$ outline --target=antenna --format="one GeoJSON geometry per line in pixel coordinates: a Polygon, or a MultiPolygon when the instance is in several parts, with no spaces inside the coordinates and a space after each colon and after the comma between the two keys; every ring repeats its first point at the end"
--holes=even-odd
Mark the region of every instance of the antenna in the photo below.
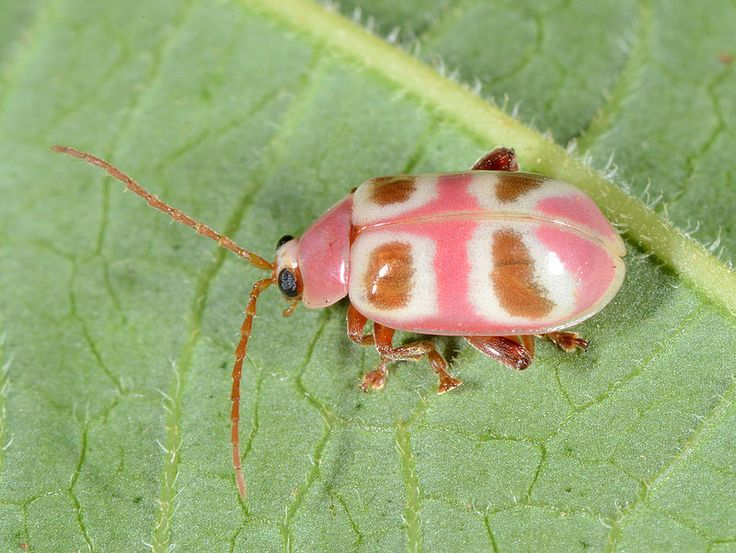
{"type": "MultiPolygon", "coordinates": [[[[229,237],[219,234],[208,226],[192,218],[181,211],[167,204],[146,190],[133,179],[111,164],[94,155],[67,146],[55,145],[53,151],[69,155],[106,170],[109,175],[123,183],[130,190],[147,201],[150,206],[169,215],[173,220],[190,227],[197,233],[215,241],[221,246],[230,250],[260,269],[271,271],[271,276],[257,281],[251,291],[245,312],[245,317],[240,330],[240,339],[235,351],[235,361],[232,372],[231,411],[232,430],[231,437],[234,470],[239,494],[244,499],[246,495],[246,486],[241,464],[239,440],[240,389],[243,365],[247,352],[248,341],[251,335],[252,325],[256,312],[256,304],[260,293],[275,282],[274,265],[261,257],[239,246],[229,237]]],[[[296,305],[292,305],[285,311],[285,316],[293,311],[296,305]]]]}
{"type": "Polygon", "coordinates": [[[123,183],[130,190],[147,201],[150,206],[169,215],[175,221],[190,227],[198,234],[205,236],[215,241],[221,246],[231,251],[245,259],[258,268],[270,271],[274,271],[274,265],[261,257],[239,246],[229,237],[219,234],[208,226],[196,220],[179,210],[167,204],[145,189],[133,179],[111,164],[92,154],[67,146],[55,145],[51,149],[56,152],[69,155],[106,170],[109,175],[123,183]]]}
{"type": "Polygon", "coordinates": [[[237,485],[241,498],[246,498],[246,486],[241,465],[239,441],[240,395],[240,387],[243,363],[247,352],[247,346],[251,333],[253,319],[256,313],[256,303],[260,293],[274,283],[274,278],[266,278],[256,282],[252,288],[245,312],[245,318],[240,329],[240,340],[235,351],[236,358],[232,373],[232,384],[231,399],[232,403],[231,412],[232,430],[231,437],[233,460],[233,465],[235,472],[237,485]]]}

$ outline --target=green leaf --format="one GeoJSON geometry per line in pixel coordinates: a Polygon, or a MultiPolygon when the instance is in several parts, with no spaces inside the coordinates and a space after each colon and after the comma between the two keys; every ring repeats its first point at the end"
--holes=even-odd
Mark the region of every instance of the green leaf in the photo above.
{"type": "MultiPolygon", "coordinates": [[[[0,331],[3,335],[0,384],[0,550],[121,551],[146,549],[292,551],[733,550],[736,538],[734,430],[736,426],[735,275],[699,245],[559,147],[415,59],[342,18],[304,0],[195,3],[148,1],[136,4],[71,0],[31,5],[2,0],[0,13],[26,13],[0,43],[0,331]],[[627,233],[627,281],[610,306],[578,329],[592,344],[586,355],[566,355],[541,342],[532,368],[514,374],[453,339],[437,339],[464,386],[439,397],[427,363],[395,365],[383,392],[362,394],[356,384],[378,361],[374,352],[351,345],[344,335],[345,304],[320,312],[300,308],[288,321],[280,320],[284,303],[273,291],[261,300],[243,386],[242,440],[249,500],[239,503],[229,453],[229,389],[233,347],[255,269],[149,209],[98,171],[49,152],[54,142],[78,146],[109,158],[161,197],[267,257],[282,233],[300,233],[328,207],[364,179],[380,174],[463,169],[497,143],[517,147],[525,168],[563,177],[586,189],[627,233]]],[[[468,81],[474,75],[521,104],[520,115],[565,142],[574,136],[601,161],[616,145],[616,163],[635,191],[651,178],[653,190],[665,190],[674,224],[702,216],[706,240],[722,225],[727,254],[733,249],[732,188],[733,69],[717,57],[730,51],[734,8],[611,3],[597,11],[575,2],[541,10],[512,3],[402,3],[362,3],[384,33],[395,25],[422,36],[426,60],[438,53],[468,81]],[[688,195],[711,189],[699,206],[688,195]],[[490,35],[499,46],[497,56],[486,44],[490,35]]]]}

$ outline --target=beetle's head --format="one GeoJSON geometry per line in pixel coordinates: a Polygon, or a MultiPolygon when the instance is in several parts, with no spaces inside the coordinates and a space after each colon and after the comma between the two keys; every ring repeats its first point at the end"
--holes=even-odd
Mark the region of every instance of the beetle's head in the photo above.
{"type": "Polygon", "coordinates": [[[348,196],[330,209],[304,231],[300,237],[284,236],[278,241],[276,248],[276,259],[270,266],[272,273],[272,283],[277,285],[284,297],[291,304],[283,314],[288,317],[300,302],[307,308],[316,309],[324,308],[334,304],[349,294],[348,290],[352,205],[352,196],[348,196]]]}
{"type": "Polygon", "coordinates": [[[274,263],[274,280],[283,296],[292,305],[284,311],[284,316],[289,316],[297,306],[301,298],[303,290],[303,281],[298,264],[298,239],[290,235],[285,235],[279,239],[276,248],[276,259],[274,263]]]}

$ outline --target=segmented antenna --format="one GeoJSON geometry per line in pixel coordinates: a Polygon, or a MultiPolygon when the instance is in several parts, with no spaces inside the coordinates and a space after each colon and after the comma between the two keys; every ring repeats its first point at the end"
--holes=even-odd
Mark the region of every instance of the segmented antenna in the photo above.
{"type": "Polygon", "coordinates": [[[231,432],[232,453],[237,485],[241,498],[245,499],[246,493],[246,486],[241,464],[239,440],[240,396],[240,388],[243,364],[247,351],[247,346],[251,333],[253,319],[256,313],[256,303],[260,293],[274,283],[274,278],[266,278],[256,282],[251,291],[240,333],[240,340],[235,351],[235,362],[232,373],[232,384],[231,399],[232,403],[231,412],[232,427],[231,432]]]}
{"type": "MultiPolygon", "coordinates": [[[[109,175],[122,182],[130,190],[147,201],[150,206],[169,215],[173,220],[190,227],[197,233],[213,240],[258,267],[272,272],[272,276],[257,281],[251,290],[245,313],[245,317],[240,330],[240,339],[235,351],[235,361],[232,372],[231,409],[231,419],[232,423],[231,438],[234,470],[239,494],[244,500],[246,495],[246,486],[241,464],[239,440],[240,396],[243,363],[246,357],[248,341],[251,335],[253,319],[256,313],[256,304],[260,293],[275,282],[274,265],[257,255],[239,246],[230,238],[218,233],[206,225],[195,220],[184,213],[162,201],[156,196],[146,190],[130,177],[111,164],[91,154],[67,146],[55,145],[52,150],[69,155],[106,170],[109,175]]],[[[291,312],[295,306],[293,305],[286,311],[291,312]]]]}
{"type": "Polygon", "coordinates": [[[229,237],[219,234],[208,226],[192,218],[181,211],[167,204],[141,186],[133,179],[111,164],[91,154],[66,146],[56,145],[52,147],[53,151],[69,155],[106,170],[109,175],[123,183],[130,190],[147,201],[150,206],[169,215],[175,221],[190,227],[198,234],[205,236],[215,241],[221,246],[231,251],[245,259],[258,268],[270,271],[274,269],[274,265],[259,256],[239,246],[229,237]]]}

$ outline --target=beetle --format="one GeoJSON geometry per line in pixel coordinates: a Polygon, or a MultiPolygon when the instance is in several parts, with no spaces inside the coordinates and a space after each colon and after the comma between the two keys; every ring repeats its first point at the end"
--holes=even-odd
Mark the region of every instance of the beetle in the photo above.
{"type": "Polygon", "coordinates": [[[327,308],[348,296],[347,335],[358,346],[375,346],[380,358],[377,368],[365,374],[360,386],[364,391],[383,388],[389,363],[403,360],[418,361],[425,356],[439,378],[438,393],[444,393],[462,384],[449,373],[447,362],[430,340],[420,340],[396,347],[392,339],[397,330],[429,335],[460,336],[483,354],[519,371],[528,367],[533,360],[535,337],[545,337],[567,352],[588,348],[588,343],[574,332],[563,331],[600,311],[614,296],[623,282],[625,246],[620,236],[589,197],[570,184],[537,174],[521,172],[513,149],[499,147],[479,159],[469,171],[437,174],[385,176],[367,180],[320,217],[300,238],[285,235],[278,242],[273,263],[235,244],[236,242],[163,202],[113,165],[95,156],[64,145],[52,148],[102,168],[156,208],[269,273],[254,284],[246,307],[232,373],[231,410],[233,463],[239,495],[245,498],[246,488],[241,465],[239,441],[240,383],[258,297],[268,287],[275,284],[289,304],[282,314],[289,317],[301,302],[308,308],[327,308]],[[373,334],[364,332],[368,322],[373,321],[373,334]]]}

